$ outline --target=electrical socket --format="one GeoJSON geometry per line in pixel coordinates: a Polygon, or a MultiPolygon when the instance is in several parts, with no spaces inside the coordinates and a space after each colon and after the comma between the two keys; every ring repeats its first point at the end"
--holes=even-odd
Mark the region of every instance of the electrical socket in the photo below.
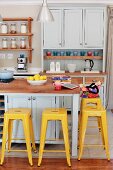
{"type": "Polygon", "coordinates": [[[5,59],[5,54],[1,53],[0,54],[0,59],[5,59]]]}
{"type": "Polygon", "coordinates": [[[7,56],[8,59],[13,59],[13,54],[12,53],[8,53],[7,56]]]}

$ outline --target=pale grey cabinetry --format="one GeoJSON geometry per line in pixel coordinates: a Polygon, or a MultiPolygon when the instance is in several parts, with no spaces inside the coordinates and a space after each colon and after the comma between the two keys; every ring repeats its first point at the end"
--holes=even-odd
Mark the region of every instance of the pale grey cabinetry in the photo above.
{"type": "MultiPolygon", "coordinates": [[[[22,96],[16,95],[18,96],[8,96],[7,99],[7,109],[10,108],[24,108],[22,107],[31,108],[32,110],[32,117],[34,129],[35,137],[35,141],[38,142],[39,140],[40,135],[41,119],[42,111],[47,107],[54,107],[57,105],[55,104],[56,100],[55,97],[47,96],[30,96],[20,95],[22,96]]],[[[13,138],[24,138],[23,127],[22,122],[18,121],[14,121],[13,136],[13,138]]],[[[48,123],[48,127],[46,139],[53,138],[55,138],[56,125],[54,121],[48,123]]],[[[21,140],[20,142],[22,142],[21,140]]]]}
{"type": "Polygon", "coordinates": [[[106,29],[105,30],[106,18],[106,11],[105,7],[72,7],[68,8],[62,7],[64,8],[52,8],[51,11],[54,17],[54,22],[48,23],[44,23],[42,33],[43,31],[43,40],[42,55],[43,59],[42,70],[48,70],[49,64],[53,58],[55,62],[55,56],[48,58],[50,57],[43,57],[46,55],[46,51],[50,51],[52,56],[54,51],[58,50],[56,51],[60,52],[63,50],[63,52],[65,52],[71,50],[72,52],[76,50],[78,52],[77,56],[73,56],[73,59],[72,56],[73,54],[69,57],[62,56],[62,52],[60,56],[61,57],[56,56],[56,60],[60,60],[62,67],[63,70],[66,69],[65,64],[66,66],[68,62],[76,62],[78,67],[77,70],[83,70],[84,61],[85,59],[89,59],[87,52],[90,51],[92,52],[92,56],[90,56],[90,59],[94,60],[94,70],[105,71],[105,44],[106,44],[105,40],[106,34],[105,35],[106,29]],[[81,55],[81,51],[85,51],[85,58],[77,57],[81,55]]]}

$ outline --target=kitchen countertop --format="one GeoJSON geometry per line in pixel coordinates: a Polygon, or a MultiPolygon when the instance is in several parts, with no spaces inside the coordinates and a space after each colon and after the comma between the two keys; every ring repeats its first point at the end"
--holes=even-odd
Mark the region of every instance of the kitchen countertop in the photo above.
{"type": "MultiPolygon", "coordinates": [[[[79,94],[80,92],[80,88],[77,88],[72,90],[68,89],[64,89],[63,87],[63,89],[58,91],[56,90],[54,90],[54,86],[52,84],[52,80],[48,78],[47,83],[46,83],[43,85],[30,85],[27,81],[27,80],[23,78],[24,79],[16,79],[9,83],[1,83],[0,81],[0,93],[47,93],[62,94],[66,94],[64,93],[71,94],[79,94]]],[[[78,84],[77,79],[73,78],[72,79],[72,83],[77,84],[78,84]]]]}

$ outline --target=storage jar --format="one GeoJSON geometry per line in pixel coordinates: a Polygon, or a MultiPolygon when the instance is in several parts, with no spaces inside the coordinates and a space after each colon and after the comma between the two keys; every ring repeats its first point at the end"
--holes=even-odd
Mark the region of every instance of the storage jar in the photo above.
{"type": "Polygon", "coordinates": [[[20,40],[20,47],[21,49],[25,49],[26,47],[26,40],[23,36],[20,40]]]}
{"type": "Polygon", "coordinates": [[[21,23],[21,33],[27,33],[27,27],[26,23],[21,23]]]}
{"type": "Polygon", "coordinates": [[[11,38],[11,48],[17,48],[16,39],[17,38],[11,38]]]}
{"type": "Polygon", "coordinates": [[[7,35],[8,31],[8,28],[7,23],[2,23],[1,26],[1,33],[6,33],[7,35]]]}
{"type": "Polygon", "coordinates": [[[3,38],[2,41],[2,48],[8,48],[8,42],[7,38],[3,38]]]}
{"type": "Polygon", "coordinates": [[[15,34],[16,32],[16,23],[11,23],[10,28],[10,32],[11,34],[15,34]]]}

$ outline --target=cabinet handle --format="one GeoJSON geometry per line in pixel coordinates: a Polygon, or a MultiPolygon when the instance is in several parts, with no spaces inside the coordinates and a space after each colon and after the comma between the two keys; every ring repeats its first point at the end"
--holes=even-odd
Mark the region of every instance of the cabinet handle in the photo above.
{"type": "Polygon", "coordinates": [[[36,97],[31,98],[34,100],[36,100],[36,97]]]}
{"type": "Polygon", "coordinates": [[[87,43],[84,44],[87,45],[87,43]]]}
{"type": "Polygon", "coordinates": [[[59,43],[60,46],[62,43],[59,43]]]}
{"type": "Polygon", "coordinates": [[[79,44],[82,45],[82,43],[79,44]]]}
{"type": "Polygon", "coordinates": [[[31,99],[29,96],[28,100],[30,101],[31,99]]]}

